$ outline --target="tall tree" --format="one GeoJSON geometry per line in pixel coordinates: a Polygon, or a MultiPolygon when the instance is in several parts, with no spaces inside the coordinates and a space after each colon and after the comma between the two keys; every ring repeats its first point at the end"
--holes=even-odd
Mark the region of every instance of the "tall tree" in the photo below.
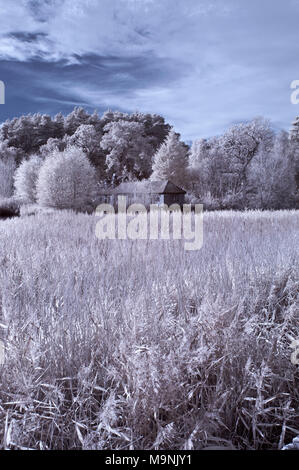
{"type": "Polygon", "coordinates": [[[264,158],[261,161],[261,153],[260,156],[260,164],[265,160],[272,150],[274,139],[274,134],[270,127],[269,123],[261,118],[257,118],[250,122],[233,126],[221,136],[216,138],[204,139],[196,142],[192,145],[189,164],[190,174],[193,185],[192,191],[196,197],[200,197],[203,202],[206,200],[214,201],[219,208],[226,207],[238,208],[245,207],[248,203],[249,193],[253,191],[252,184],[252,176],[251,167],[261,150],[264,158]]]}
{"type": "Polygon", "coordinates": [[[188,169],[189,177],[189,190],[197,197],[201,197],[208,192],[215,194],[220,190],[221,185],[222,171],[219,175],[217,171],[218,167],[222,168],[222,165],[219,165],[219,142],[217,138],[203,139],[193,141],[189,156],[189,165],[188,169]]]}
{"type": "Polygon", "coordinates": [[[91,115],[87,112],[81,107],[75,107],[73,111],[68,115],[66,117],[64,121],[64,125],[65,133],[70,136],[74,134],[79,126],[83,124],[89,124],[90,116],[91,115]]]}
{"type": "Polygon", "coordinates": [[[270,128],[269,122],[261,118],[257,118],[248,123],[236,125],[230,128],[223,136],[220,143],[223,153],[228,161],[231,170],[238,174],[238,183],[246,188],[247,170],[251,162],[259,150],[261,144],[263,144],[265,148],[270,148],[273,144],[273,132],[270,128]]]}
{"type": "Polygon", "coordinates": [[[290,148],[290,143],[286,132],[282,130],[275,138],[274,146],[270,149],[262,145],[259,151],[253,160],[248,171],[248,195],[247,200],[249,207],[264,209],[282,209],[294,207],[295,189],[296,190],[294,168],[290,148]]]}
{"type": "Polygon", "coordinates": [[[96,130],[95,126],[90,124],[81,124],[73,135],[69,137],[67,136],[65,139],[66,144],[71,146],[75,146],[81,149],[85,154],[96,169],[98,175],[98,179],[102,180],[105,176],[105,160],[106,156],[104,151],[101,146],[102,131],[96,130]]]}
{"type": "Polygon", "coordinates": [[[297,193],[299,190],[299,115],[292,124],[292,126],[290,130],[290,136],[291,146],[294,164],[295,178],[296,179],[297,193]]]}
{"type": "Polygon", "coordinates": [[[186,144],[180,141],[180,135],[171,129],[164,143],[159,148],[154,157],[153,168],[152,166],[153,171],[151,176],[151,180],[171,180],[174,184],[185,186],[187,181],[188,154],[189,148],[186,144]]]}
{"type": "Polygon", "coordinates": [[[128,180],[140,179],[148,178],[151,172],[152,160],[154,149],[150,137],[146,135],[144,123],[122,120],[117,121],[108,123],[104,128],[104,134],[101,141],[101,146],[107,153],[106,162],[108,175],[117,182],[128,180]]]}
{"type": "Polygon", "coordinates": [[[4,161],[0,160],[0,197],[3,198],[8,198],[12,196],[13,195],[14,185],[14,174],[16,169],[16,165],[15,161],[11,159],[11,160],[4,161]]]}

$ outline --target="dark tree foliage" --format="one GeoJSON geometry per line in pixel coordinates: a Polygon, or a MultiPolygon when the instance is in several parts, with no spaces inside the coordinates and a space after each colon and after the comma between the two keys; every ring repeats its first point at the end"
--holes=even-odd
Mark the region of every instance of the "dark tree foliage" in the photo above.
{"type": "Polygon", "coordinates": [[[38,152],[40,147],[45,144],[46,144],[49,138],[61,138],[64,134],[64,124],[60,118],[51,119],[49,115],[34,114],[8,120],[0,127],[0,140],[5,141],[9,147],[14,147],[21,150],[27,155],[38,152]]]}
{"type": "Polygon", "coordinates": [[[55,150],[63,151],[68,145],[80,147],[96,169],[99,180],[110,180],[114,175],[108,169],[108,163],[109,151],[101,146],[101,142],[108,129],[107,124],[120,121],[126,121],[132,123],[142,124],[143,137],[147,143],[149,152],[152,156],[163,142],[168,134],[170,127],[165,121],[163,117],[155,114],[148,114],[138,113],[128,114],[117,111],[107,111],[101,117],[96,111],[91,115],[81,107],[75,107],[71,113],[64,117],[60,112],[53,119],[49,115],[31,114],[8,120],[0,126],[0,160],[13,158],[18,165],[33,154],[40,154],[43,158],[55,150]]]}

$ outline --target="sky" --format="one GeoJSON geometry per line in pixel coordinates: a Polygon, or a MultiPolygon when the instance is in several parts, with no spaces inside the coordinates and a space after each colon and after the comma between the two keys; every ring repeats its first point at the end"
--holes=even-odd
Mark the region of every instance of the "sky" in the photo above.
{"type": "Polygon", "coordinates": [[[0,78],[5,84],[5,104],[0,106],[0,121],[29,113],[67,114],[76,106],[82,106],[89,111],[96,109],[101,113],[108,109],[130,112],[138,111],[161,114],[186,141],[220,134],[233,124],[249,121],[258,115],[270,119],[275,129],[288,129],[299,111],[299,106],[291,103],[291,82],[299,79],[299,0],[53,0],[0,0],[0,78]]]}

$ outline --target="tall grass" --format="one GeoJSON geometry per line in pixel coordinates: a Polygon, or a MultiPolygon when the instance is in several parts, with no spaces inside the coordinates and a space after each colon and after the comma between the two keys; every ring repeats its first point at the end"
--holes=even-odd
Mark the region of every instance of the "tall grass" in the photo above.
{"type": "Polygon", "coordinates": [[[214,446],[241,449],[278,449],[298,434],[299,375],[296,366],[291,363],[291,339],[299,336],[298,305],[298,213],[294,211],[277,212],[217,212],[204,214],[204,246],[199,252],[184,251],[184,241],[160,241],[98,240],[95,236],[96,217],[89,215],[59,212],[0,222],[0,319],[6,346],[6,361],[0,372],[0,439],[2,449],[198,449],[214,446]]]}

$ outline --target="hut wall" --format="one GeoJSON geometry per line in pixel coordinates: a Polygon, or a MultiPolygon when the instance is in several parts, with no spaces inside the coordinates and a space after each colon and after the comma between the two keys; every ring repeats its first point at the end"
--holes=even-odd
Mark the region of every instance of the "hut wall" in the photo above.
{"type": "Polygon", "coordinates": [[[165,194],[164,197],[164,203],[168,205],[169,206],[172,204],[176,204],[183,205],[184,203],[184,194],[165,194]]]}

